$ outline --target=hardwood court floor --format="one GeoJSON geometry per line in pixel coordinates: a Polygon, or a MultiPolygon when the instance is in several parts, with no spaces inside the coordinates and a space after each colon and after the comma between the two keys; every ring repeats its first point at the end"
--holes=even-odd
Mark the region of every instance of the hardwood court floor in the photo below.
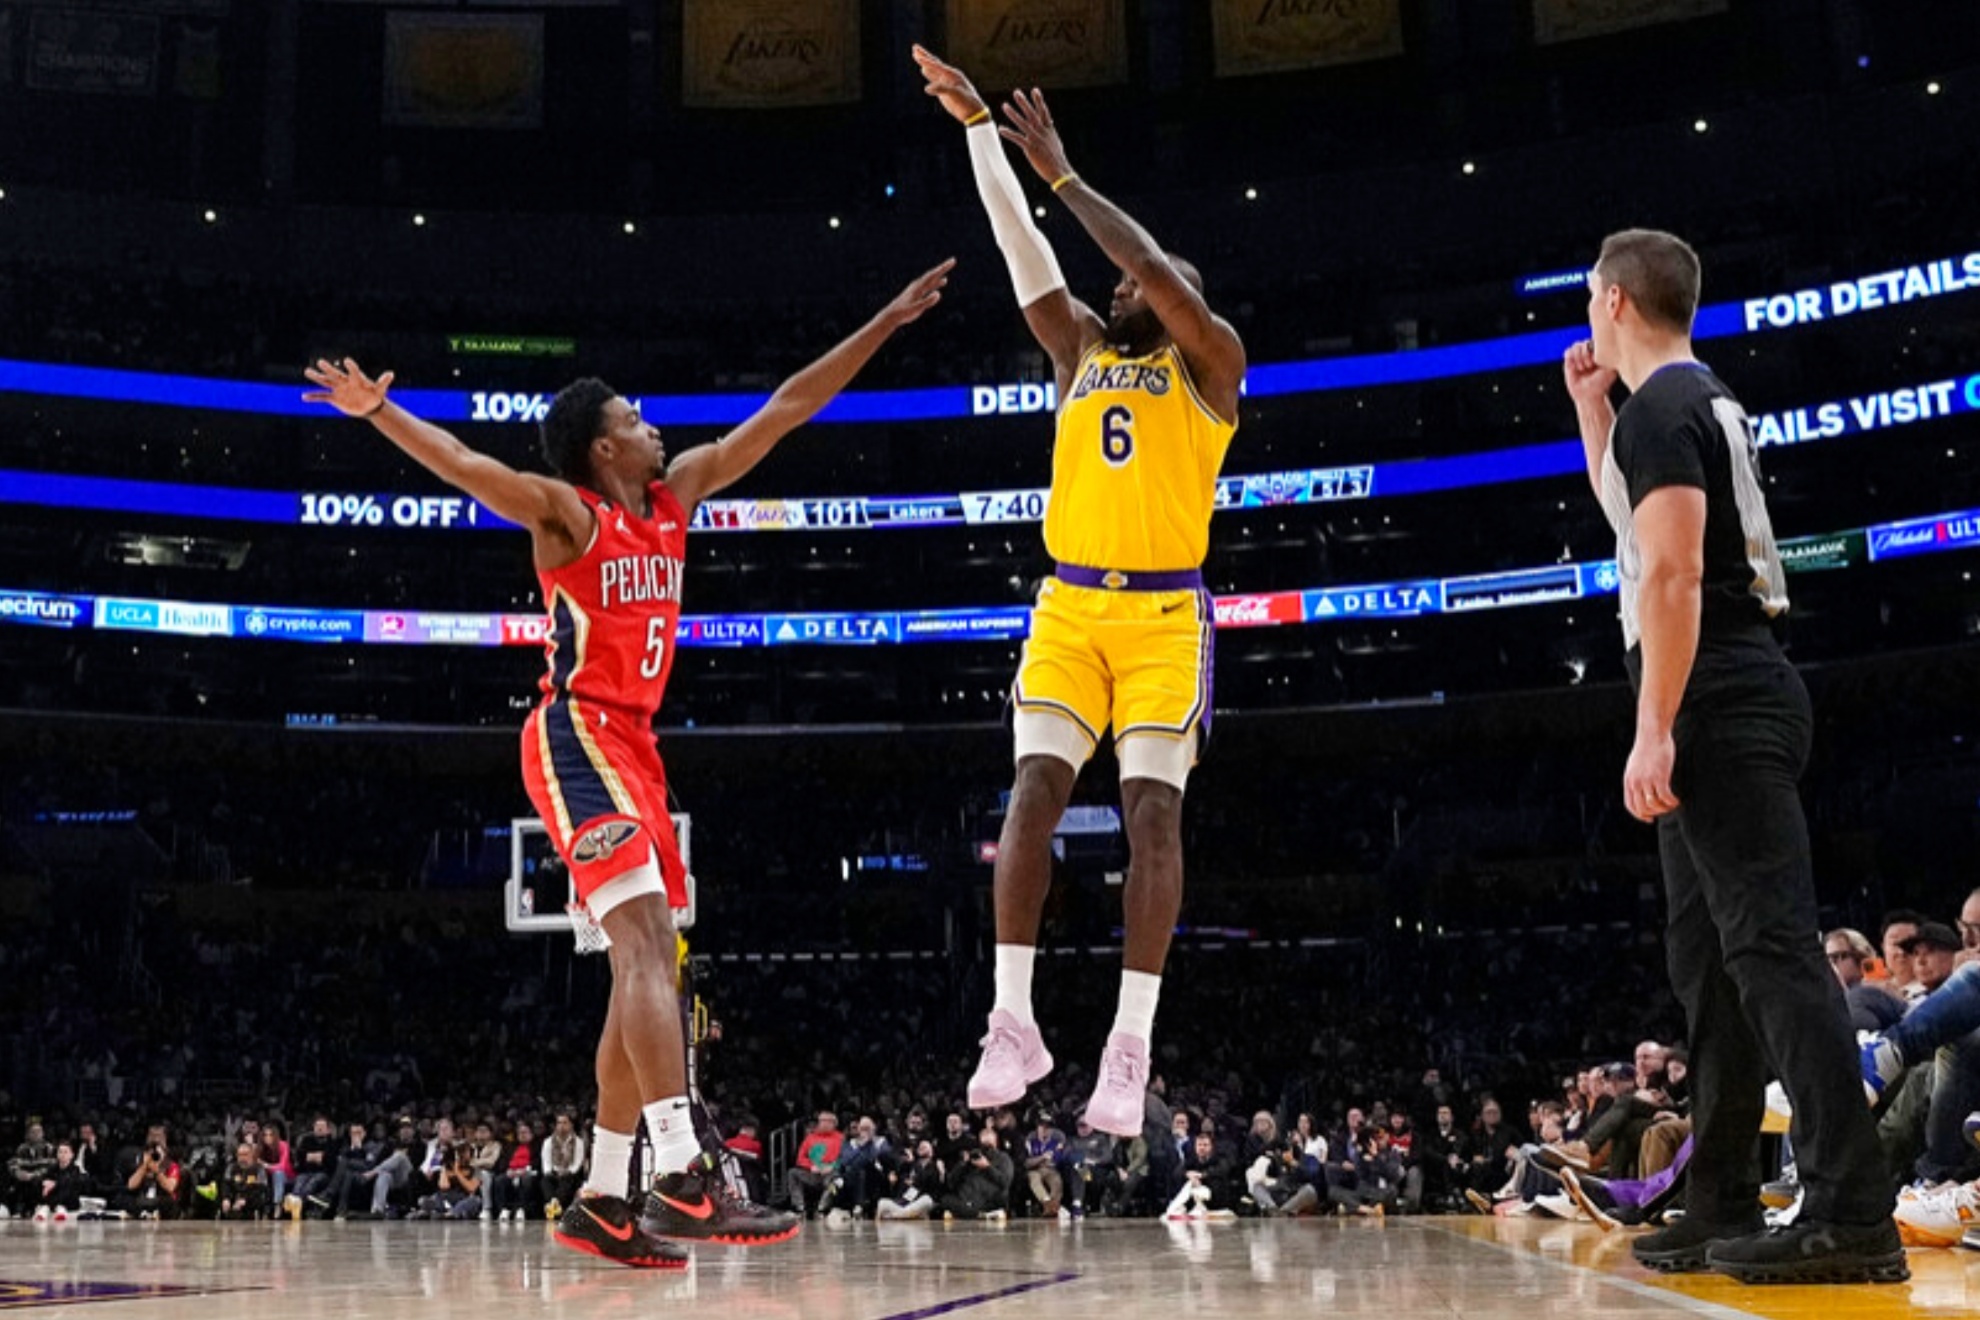
{"type": "Polygon", "coordinates": [[[1909,1285],[1841,1288],[1747,1288],[1711,1275],[1665,1281],[1631,1264],[1627,1236],[1558,1221],[1468,1219],[1187,1224],[1107,1221],[1079,1225],[862,1224],[840,1232],[812,1224],[794,1243],[752,1250],[703,1248],[682,1274],[628,1271],[556,1248],[542,1224],[0,1224],[0,1309],[59,1306],[83,1320],[268,1320],[272,1317],[579,1320],[732,1315],[820,1320],[995,1320],[1039,1316],[1155,1320],[1171,1317],[1380,1316],[1387,1320],[1470,1317],[1498,1320],[1605,1320],[1680,1314],[1715,1320],[1751,1315],[1786,1320],[1973,1316],[1980,1313],[1980,1252],[1914,1251],[1909,1285]]]}

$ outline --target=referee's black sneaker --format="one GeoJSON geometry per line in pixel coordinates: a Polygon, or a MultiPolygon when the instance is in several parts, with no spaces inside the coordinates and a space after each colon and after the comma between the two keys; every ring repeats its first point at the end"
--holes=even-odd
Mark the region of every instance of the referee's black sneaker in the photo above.
{"type": "Polygon", "coordinates": [[[1790,1226],[1713,1244],[1709,1250],[1709,1267],[1746,1284],[1901,1283],[1911,1275],[1896,1225],[1889,1218],[1870,1225],[1846,1225],[1801,1220],[1790,1226]]]}
{"type": "Polygon", "coordinates": [[[689,1262],[689,1254],[683,1247],[661,1240],[642,1228],[629,1201],[616,1196],[591,1195],[580,1198],[558,1218],[553,1237],[560,1245],[635,1268],[684,1270],[689,1262]]]}
{"type": "Polygon", "coordinates": [[[1661,1273],[1703,1272],[1713,1268],[1708,1254],[1713,1246],[1761,1233],[1765,1224],[1756,1213],[1751,1219],[1732,1223],[1712,1223],[1687,1216],[1670,1227],[1637,1238],[1632,1244],[1632,1253],[1638,1262],[1661,1273]]]}
{"type": "Polygon", "coordinates": [[[705,1156],[696,1160],[687,1170],[657,1177],[645,1199],[639,1227],[652,1235],[741,1246],[757,1246],[785,1241],[799,1235],[799,1216],[755,1204],[729,1190],[719,1171],[709,1166],[705,1156]]]}

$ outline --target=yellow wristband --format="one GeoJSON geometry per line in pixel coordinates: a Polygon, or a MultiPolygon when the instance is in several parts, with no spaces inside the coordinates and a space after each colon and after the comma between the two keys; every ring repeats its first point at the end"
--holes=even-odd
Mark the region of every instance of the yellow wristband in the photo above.
{"type": "Polygon", "coordinates": [[[1057,193],[1070,184],[1079,181],[1079,176],[1075,173],[1069,172],[1051,183],[1051,192],[1057,193]]]}
{"type": "Polygon", "coordinates": [[[991,120],[991,112],[985,107],[964,121],[966,128],[991,120]]]}

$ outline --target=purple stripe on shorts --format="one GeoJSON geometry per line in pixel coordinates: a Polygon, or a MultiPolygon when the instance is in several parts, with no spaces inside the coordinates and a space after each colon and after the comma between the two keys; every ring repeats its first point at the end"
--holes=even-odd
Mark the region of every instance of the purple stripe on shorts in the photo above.
{"type": "Polygon", "coordinates": [[[1198,588],[1199,605],[1203,639],[1199,685],[1201,704],[1199,723],[1198,754],[1200,758],[1206,746],[1211,729],[1214,699],[1215,603],[1207,589],[1198,588]]]}

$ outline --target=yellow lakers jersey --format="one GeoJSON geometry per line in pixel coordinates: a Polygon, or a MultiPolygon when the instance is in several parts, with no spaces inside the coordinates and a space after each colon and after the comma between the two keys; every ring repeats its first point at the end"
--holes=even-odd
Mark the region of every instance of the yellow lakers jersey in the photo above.
{"type": "Polygon", "coordinates": [[[1112,570],[1151,572],[1198,568],[1207,556],[1209,522],[1214,509],[1216,480],[1237,425],[1220,419],[1200,399],[1180,354],[1172,344],[1143,357],[1127,357],[1103,342],[1083,357],[1059,406],[1051,490],[1045,516],[1045,547],[1058,562],[1112,570]]]}

